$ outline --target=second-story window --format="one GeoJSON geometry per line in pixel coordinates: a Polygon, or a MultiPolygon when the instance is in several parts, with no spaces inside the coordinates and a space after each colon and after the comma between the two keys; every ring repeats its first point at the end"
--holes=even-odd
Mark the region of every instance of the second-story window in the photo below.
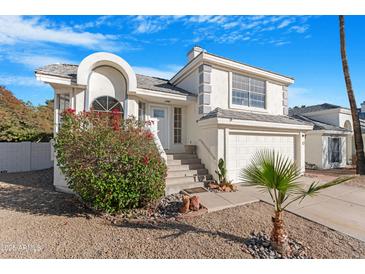
{"type": "Polygon", "coordinates": [[[253,78],[238,74],[233,73],[232,84],[232,104],[237,105],[243,106],[247,106],[261,108],[265,108],[266,86],[265,81],[253,78]]]}

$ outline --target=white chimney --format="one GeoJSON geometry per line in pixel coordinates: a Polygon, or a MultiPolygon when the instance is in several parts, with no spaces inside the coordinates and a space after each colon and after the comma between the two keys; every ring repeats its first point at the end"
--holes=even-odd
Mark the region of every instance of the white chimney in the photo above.
{"type": "Polygon", "coordinates": [[[361,112],[364,113],[365,113],[365,102],[364,100],[361,104],[361,112]]]}
{"type": "Polygon", "coordinates": [[[195,46],[187,53],[188,61],[191,61],[193,59],[202,52],[205,51],[204,49],[199,46],[195,46]]]}

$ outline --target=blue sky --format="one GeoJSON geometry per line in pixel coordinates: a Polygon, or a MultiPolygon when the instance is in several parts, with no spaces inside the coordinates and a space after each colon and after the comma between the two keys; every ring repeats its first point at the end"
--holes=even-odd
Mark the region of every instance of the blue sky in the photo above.
{"type": "MultiPolygon", "coordinates": [[[[193,45],[199,45],[209,52],[294,77],[296,83],[289,88],[289,102],[290,106],[315,104],[325,102],[348,106],[342,70],[339,47],[338,20],[337,16],[22,16],[0,16],[0,85],[4,85],[15,93],[17,97],[35,104],[40,104],[54,96],[50,87],[35,80],[34,69],[45,64],[56,63],[78,63],[89,54],[98,51],[109,51],[119,55],[132,65],[137,73],[168,78],[186,63],[186,53],[193,45]]],[[[365,99],[365,54],[363,50],[365,42],[365,16],[346,16],[347,49],[351,74],[358,104],[365,99]]]]}

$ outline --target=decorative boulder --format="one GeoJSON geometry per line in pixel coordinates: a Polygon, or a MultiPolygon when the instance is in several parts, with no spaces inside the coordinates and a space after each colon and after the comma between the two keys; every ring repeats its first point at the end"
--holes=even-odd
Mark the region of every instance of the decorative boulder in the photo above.
{"type": "Polygon", "coordinates": [[[188,195],[184,195],[182,199],[183,200],[183,204],[179,211],[181,212],[179,213],[187,213],[189,211],[190,205],[190,197],[188,195]]]}
{"type": "Polygon", "coordinates": [[[190,210],[194,211],[198,211],[200,208],[200,202],[198,196],[192,196],[190,199],[190,210]]]}

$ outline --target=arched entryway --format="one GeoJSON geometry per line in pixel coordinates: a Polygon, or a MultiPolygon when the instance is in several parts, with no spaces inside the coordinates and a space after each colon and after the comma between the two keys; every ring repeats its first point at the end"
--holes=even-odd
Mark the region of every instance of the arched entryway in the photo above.
{"type": "Polygon", "coordinates": [[[94,101],[100,97],[113,98],[117,100],[120,104],[124,114],[126,117],[130,115],[137,116],[138,114],[138,106],[135,107],[136,103],[133,98],[129,99],[128,92],[135,92],[137,85],[136,76],[134,72],[127,62],[118,56],[113,54],[103,52],[99,52],[90,55],[83,60],[78,67],[77,76],[77,84],[81,86],[85,86],[84,107],[85,110],[90,110],[93,106],[94,101]]]}

